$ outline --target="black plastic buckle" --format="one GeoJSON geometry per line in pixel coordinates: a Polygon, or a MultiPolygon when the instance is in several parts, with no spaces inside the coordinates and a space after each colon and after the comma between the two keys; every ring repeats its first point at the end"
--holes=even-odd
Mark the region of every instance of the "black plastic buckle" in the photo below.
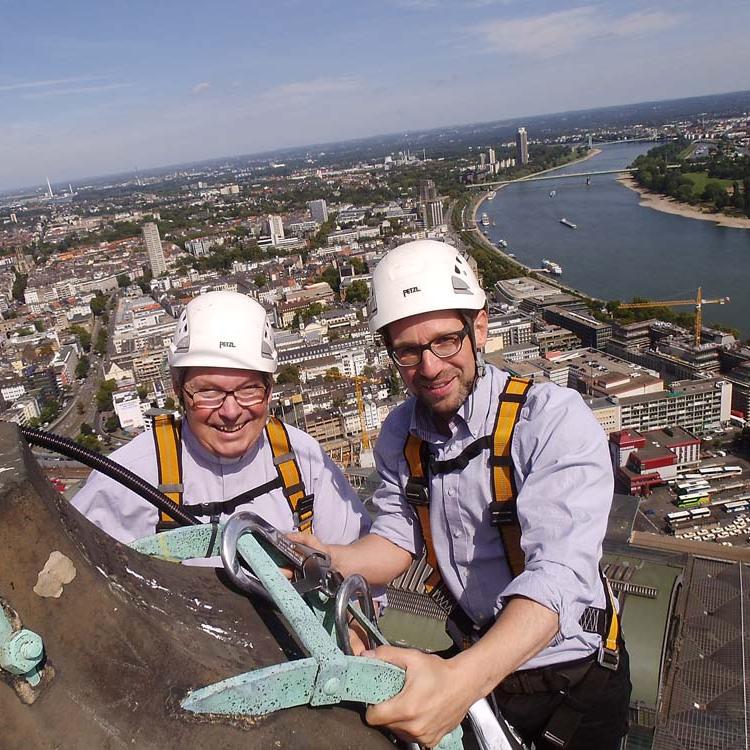
{"type": "Polygon", "coordinates": [[[606,648],[603,642],[599,648],[597,659],[598,664],[606,669],[613,671],[617,671],[619,666],[619,658],[620,660],[619,650],[614,650],[606,648]]]}
{"type": "Polygon", "coordinates": [[[407,480],[405,488],[405,497],[412,505],[429,505],[429,489],[427,485],[415,480],[407,480]]]}
{"type": "Polygon", "coordinates": [[[514,503],[508,502],[493,501],[489,504],[490,520],[493,526],[516,524],[517,520],[517,511],[514,503]]]}
{"type": "Polygon", "coordinates": [[[307,520],[312,516],[314,507],[314,494],[304,495],[297,504],[295,516],[296,514],[297,525],[307,520]]]}

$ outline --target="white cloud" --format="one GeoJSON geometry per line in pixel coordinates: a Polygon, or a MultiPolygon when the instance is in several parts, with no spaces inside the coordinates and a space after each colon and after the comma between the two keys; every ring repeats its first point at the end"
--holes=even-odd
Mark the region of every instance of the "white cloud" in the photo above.
{"type": "Polygon", "coordinates": [[[19,82],[8,84],[0,84],[0,92],[23,91],[23,90],[41,88],[54,88],[60,86],[68,86],[71,84],[86,83],[105,80],[103,76],[87,76],[83,77],[75,77],[60,79],[53,79],[19,82]]]}
{"type": "Polygon", "coordinates": [[[192,94],[199,94],[203,92],[208,90],[211,86],[210,82],[201,82],[197,84],[192,88],[192,94]]]}
{"type": "Polygon", "coordinates": [[[21,94],[24,99],[33,99],[44,98],[52,96],[85,94],[96,93],[131,87],[133,84],[125,83],[111,83],[109,84],[51,89],[47,91],[38,91],[21,94]]]}
{"type": "Polygon", "coordinates": [[[499,19],[472,26],[468,31],[483,39],[490,51],[545,58],[557,56],[583,47],[588,43],[614,37],[632,37],[660,31],[674,26],[682,20],[680,16],[660,11],[644,11],[618,17],[611,17],[599,7],[583,6],[576,8],[550,13],[545,15],[511,19],[499,19]]]}
{"type": "Polygon", "coordinates": [[[338,78],[319,78],[307,81],[295,82],[284,84],[265,91],[260,95],[262,99],[273,101],[284,99],[301,99],[334,93],[352,92],[362,89],[362,84],[358,79],[345,77],[338,78]]]}

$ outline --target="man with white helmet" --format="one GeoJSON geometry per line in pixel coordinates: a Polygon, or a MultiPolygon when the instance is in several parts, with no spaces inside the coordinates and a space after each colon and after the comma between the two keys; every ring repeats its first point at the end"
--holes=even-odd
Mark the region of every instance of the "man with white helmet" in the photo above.
{"type": "Polygon", "coordinates": [[[380,333],[412,397],[393,411],[385,421],[374,454],[382,482],[373,499],[378,511],[369,534],[348,547],[322,545],[342,574],[361,573],[374,585],[385,583],[404,572],[423,551],[434,569],[424,587],[452,612],[449,619],[467,647],[448,660],[414,650],[380,647],[374,654],[407,669],[406,686],[397,697],[368,709],[367,720],[430,747],[458,724],[475,701],[494,692],[503,714],[535,748],[617,748],[626,730],[630,687],[627,660],[611,595],[598,568],[613,490],[613,477],[603,431],[576,392],[550,384],[532,385],[484,363],[481,352],[489,332],[485,295],[464,256],[445,243],[427,240],[408,243],[391,251],[374,270],[369,311],[371,329],[380,333]]]}
{"type": "MultiPolygon", "coordinates": [[[[309,530],[328,542],[348,543],[358,538],[369,526],[367,513],[346,479],[316,441],[305,433],[269,417],[268,408],[277,357],[272,331],[262,305],[245,295],[221,291],[200,295],[188,303],[181,316],[168,355],[174,387],[185,414],[180,424],[158,418],[153,432],[145,432],[112,454],[111,458],[135,472],[204,521],[217,520],[239,509],[250,509],[283,531],[309,530]]],[[[74,506],[110,535],[126,543],[170,527],[172,522],[144,499],[102,474],[95,471],[72,501],[74,506]]]]}

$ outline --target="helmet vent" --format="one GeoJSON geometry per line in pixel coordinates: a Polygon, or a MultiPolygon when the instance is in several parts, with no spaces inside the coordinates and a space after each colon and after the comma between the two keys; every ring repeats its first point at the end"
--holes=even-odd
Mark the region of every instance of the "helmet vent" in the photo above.
{"type": "Polygon", "coordinates": [[[452,283],[453,289],[456,294],[472,294],[472,292],[468,285],[463,279],[453,276],[452,279],[452,283]]]}

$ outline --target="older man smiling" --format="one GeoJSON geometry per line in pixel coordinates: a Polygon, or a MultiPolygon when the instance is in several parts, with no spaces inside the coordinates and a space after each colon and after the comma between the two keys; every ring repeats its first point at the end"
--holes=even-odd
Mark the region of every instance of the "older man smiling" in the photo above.
{"type": "MultiPolygon", "coordinates": [[[[283,531],[309,530],[325,541],[343,543],[354,541],[369,526],[368,515],[343,475],[313,438],[270,417],[268,409],[277,357],[271,328],[261,305],[250,298],[234,292],[209,292],[190,301],[181,316],[168,354],[173,383],[184,412],[182,421],[161,420],[152,433],[146,432],[112,454],[112,458],[149,481],[199,517],[215,521],[239,509],[250,509],[283,531]]],[[[171,521],[140,497],[96,471],[73,500],[73,505],[110,535],[125,543],[171,526],[171,521]]]]}

